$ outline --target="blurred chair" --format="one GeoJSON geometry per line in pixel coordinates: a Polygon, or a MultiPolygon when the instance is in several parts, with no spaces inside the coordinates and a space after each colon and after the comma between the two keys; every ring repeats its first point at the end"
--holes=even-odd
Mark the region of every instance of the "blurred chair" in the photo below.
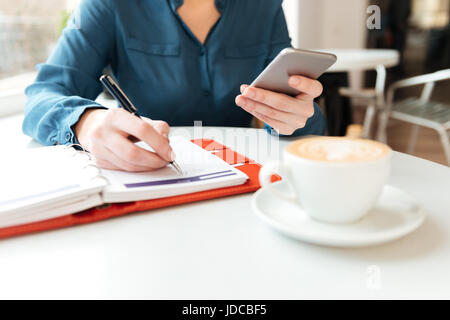
{"type": "Polygon", "coordinates": [[[383,109],[385,105],[384,94],[386,79],[386,69],[383,65],[379,65],[376,69],[377,75],[375,88],[368,88],[356,90],[353,90],[349,88],[340,88],[339,93],[343,96],[348,97],[357,101],[357,106],[362,106],[366,108],[365,118],[361,135],[362,138],[371,138],[372,124],[377,112],[383,109]]]}
{"type": "Polygon", "coordinates": [[[419,128],[421,126],[433,129],[438,132],[444,149],[448,164],[450,165],[450,139],[449,135],[450,125],[450,104],[435,102],[430,100],[436,82],[450,79],[450,68],[433,73],[414,77],[399,81],[392,84],[387,92],[386,105],[386,109],[380,116],[378,135],[378,140],[386,142],[387,138],[386,129],[390,118],[410,123],[414,125],[410,140],[408,153],[413,154],[418,134],[419,128]],[[394,103],[394,96],[397,89],[409,87],[419,85],[424,85],[420,98],[412,97],[394,103]]]}

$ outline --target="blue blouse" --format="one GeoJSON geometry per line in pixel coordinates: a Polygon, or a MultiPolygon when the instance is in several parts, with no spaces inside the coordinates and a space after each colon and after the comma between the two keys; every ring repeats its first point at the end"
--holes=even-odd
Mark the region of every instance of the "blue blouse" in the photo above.
{"type": "MultiPolygon", "coordinates": [[[[182,5],[183,0],[84,0],[60,39],[58,45],[45,64],[39,65],[37,80],[25,90],[28,97],[22,131],[46,145],[78,143],[72,128],[86,109],[103,107],[94,101],[102,90],[99,78],[107,66],[137,107],[142,115],[153,119],[166,121],[172,126],[192,126],[195,121],[202,121],[205,126],[232,126],[249,127],[252,116],[234,104],[241,84],[249,84],[281,50],[291,44],[280,0],[216,0],[216,5],[221,14],[221,18],[210,32],[204,45],[200,43],[180,18],[175,9],[182,5]]],[[[320,110],[316,104],[316,113],[297,134],[324,134],[325,123],[320,110]]]]}

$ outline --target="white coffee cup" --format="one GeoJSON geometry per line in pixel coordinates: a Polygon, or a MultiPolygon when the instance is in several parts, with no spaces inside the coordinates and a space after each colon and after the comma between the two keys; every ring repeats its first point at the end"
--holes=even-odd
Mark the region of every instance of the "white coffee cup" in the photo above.
{"type": "Polygon", "coordinates": [[[375,204],[381,193],[389,176],[392,151],[388,146],[374,141],[344,137],[313,137],[299,140],[288,145],[283,152],[284,162],[273,162],[266,165],[261,169],[259,176],[262,186],[281,199],[295,202],[301,208],[312,218],[319,221],[329,223],[352,223],[366,215],[375,204]],[[275,173],[279,173],[290,186],[291,194],[285,194],[278,191],[271,183],[271,176],[275,173]]]}

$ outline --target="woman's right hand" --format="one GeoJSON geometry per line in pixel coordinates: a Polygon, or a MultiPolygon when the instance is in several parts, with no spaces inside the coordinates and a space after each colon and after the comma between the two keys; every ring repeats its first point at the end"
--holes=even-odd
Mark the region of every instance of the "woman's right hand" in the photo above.
{"type": "Polygon", "coordinates": [[[130,113],[120,108],[114,108],[109,110],[97,109],[92,109],[85,112],[75,126],[75,134],[82,147],[93,154],[99,167],[112,170],[120,170],[134,172],[139,172],[150,171],[164,167],[170,162],[175,160],[175,155],[170,146],[168,137],[170,128],[166,122],[160,121],[156,121],[146,118],[141,119],[130,113]],[[136,146],[130,137],[134,137],[152,147],[155,153],[136,146]]]}

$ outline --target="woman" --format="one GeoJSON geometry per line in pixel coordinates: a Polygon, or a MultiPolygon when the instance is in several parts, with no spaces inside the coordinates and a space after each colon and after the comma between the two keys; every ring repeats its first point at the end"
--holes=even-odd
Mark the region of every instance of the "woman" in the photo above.
{"type": "Polygon", "coordinates": [[[290,85],[303,93],[298,98],[241,85],[251,82],[282,49],[291,45],[280,0],[84,0],[80,6],[76,23],[79,28],[67,28],[46,64],[40,65],[37,79],[26,91],[28,99],[23,126],[24,132],[46,145],[79,143],[94,155],[99,166],[108,169],[132,171],[147,171],[162,167],[175,158],[168,141],[169,125],[192,125],[195,120],[201,120],[205,126],[249,126],[253,115],[283,135],[323,134],[325,129],[323,117],[313,99],[321,94],[323,86],[317,81],[298,76],[290,77],[290,85]],[[108,65],[123,89],[128,94],[143,116],[161,121],[137,118],[120,109],[106,109],[94,101],[102,89],[99,77],[108,65]],[[152,146],[155,153],[138,148],[129,139],[131,135],[152,146]]]}

